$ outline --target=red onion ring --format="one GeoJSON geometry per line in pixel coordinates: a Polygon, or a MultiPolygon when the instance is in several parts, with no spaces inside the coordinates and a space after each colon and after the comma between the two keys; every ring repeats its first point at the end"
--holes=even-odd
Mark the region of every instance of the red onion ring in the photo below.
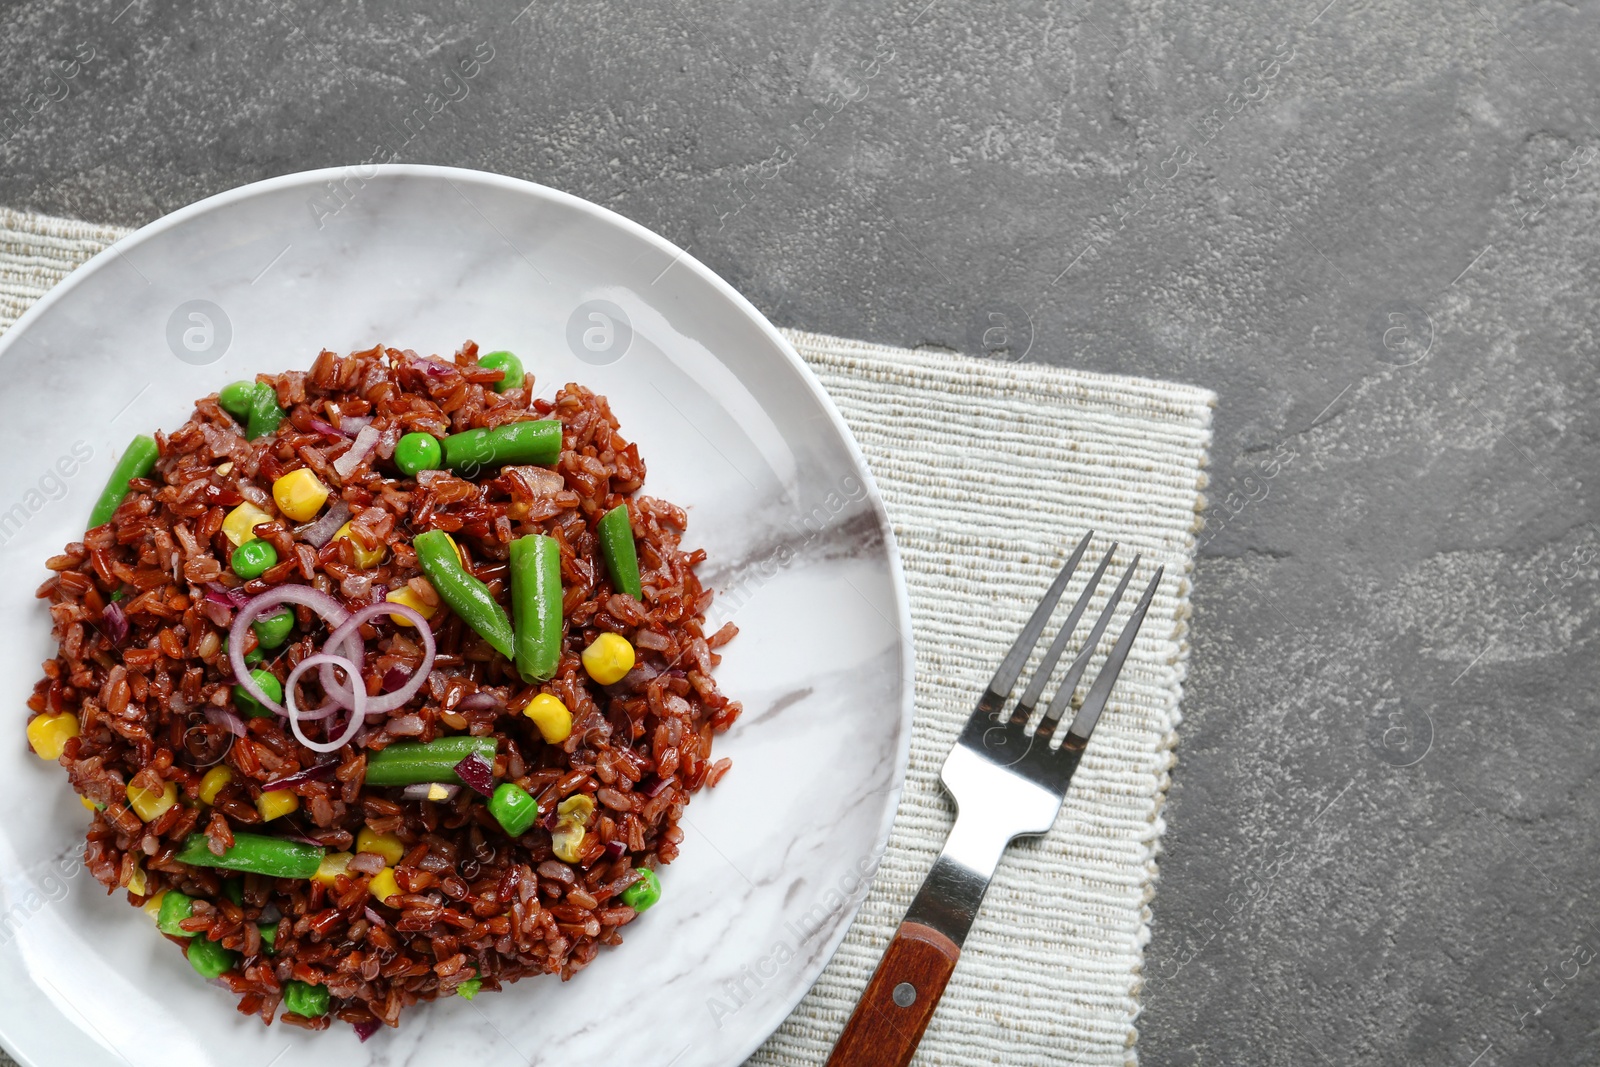
{"type": "Polygon", "coordinates": [[[360,676],[359,669],[354,663],[344,657],[325,653],[319,653],[305,659],[291,671],[285,683],[285,697],[291,730],[298,741],[307,748],[317,752],[332,752],[347,745],[364,723],[367,701],[364,687],[355,683],[360,676]],[[324,742],[314,742],[306,736],[300,726],[303,716],[295,702],[295,690],[300,677],[309,669],[320,664],[325,664],[342,669],[351,681],[351,690],[354,695],[354,706],[343,734],[335,740],[324,742]]]}
{"type": "MultiPolygon", "coordinates": [[[[229,631],[229,661],[238,684],[263,706],[282,716],[288,714],[283,706],[270,698],[254,680],[243,658],[246,634],[251,623],[269,610],[286,603],[306,606],[319,615],[332,627],[339,627],[350,618],[349,612],[333,597],[308,586],[285,585],[261,594],[239,609],[229,631]]],[[[331,641],[324,648],[338,651],[340,646],[331,641]]],[[[350,659],[359,659],[361,652],[357,651],[350,659]]],[[[308,718],[306,712],[300,718],[308,718]]]]}
{"type": "MultiPolygon", "coordinates": [[[[415,696],[431,671],[435,659],[436,645],[433,633],[426,619],[418,612],[403,604],[385,601],[364,608],[352,615],[335,629],[324,648],[335,649],[342,642],[348,644],[352,637],[360,644],[358,628],[367,621],[380,615],[400,615],[416,627],[424,646],[424,656],[421,663],[404,684],[394,691],[375,698],[367,698],[363,688],[361,695],[365,702],[366,714],[386,713],[402,707],[415,696]]],[[[337,683],[329,669],[322,675],[323,687],[329,698],[350,708],[350,690],[337,683]]]]}

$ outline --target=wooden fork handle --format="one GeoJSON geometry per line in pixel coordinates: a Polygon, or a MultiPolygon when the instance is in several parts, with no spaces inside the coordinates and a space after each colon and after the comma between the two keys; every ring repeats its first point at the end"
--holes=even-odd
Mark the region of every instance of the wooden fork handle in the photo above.
{"type": "Polygon", "coordinates": [[[904,1067],[912,1059],[960,955],[960,947],[948,937],[922,922],[902,922],[827,1062],[827,1067],[904,1067]]]}

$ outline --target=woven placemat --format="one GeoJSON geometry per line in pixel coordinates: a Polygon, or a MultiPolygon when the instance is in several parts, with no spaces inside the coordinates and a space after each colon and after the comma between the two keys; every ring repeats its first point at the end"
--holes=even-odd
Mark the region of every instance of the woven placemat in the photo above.
{"type": "MultiPolygon", "coordinates": [[[[940,791],[937,771],[984,683],[1076,537],[1091,528],[1145,557],[1135,588],[1161,563],[1168,571],[1106,715],[1102,718],[1052,834],[1008,851],[915,1063],[927,1066],[1133,1064],[1145,942],[1185,664],[1189,592],[1214,396],[1196,387],[1029,365],[1003,364],[785,331],[840,408],[868,460],[894,525],[910,594],[917,664],[917,713],[904,795],[887,852],[852,930],[810,994],[749,1063],[793,1067],[822,1063],[953,820],[953,807],[940,791]]],[[[0,209],[0,329],[69,272],[126,230],[0,209]]]]}

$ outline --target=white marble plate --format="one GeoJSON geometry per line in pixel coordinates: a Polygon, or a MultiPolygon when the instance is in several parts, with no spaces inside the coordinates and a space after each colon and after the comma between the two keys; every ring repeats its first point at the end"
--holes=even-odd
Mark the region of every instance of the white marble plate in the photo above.
{"type": "Polygon", "coordinates": [[[29,312],[0,342],[0,417],[8,461],[0,466],[0,703],[11,709],[12,737],[0,749],[0,1039],[24,1064],[339,1065],[370,1063],[724,1065],[740,1063],[783,1019],[818,976],[852,919],[888,833],[906,764],[912,698],[909,612],[890,531],[864,463],[838,413],[787,342],[726,283],[666,240],[585,201],[519,180],[447,168],[390,166],[288,175],[213,197],[151,224],[91,262],[29,312]],[[694,798],[680,860],[664,870],[664,900],[574,980],[528,979],[497,995],[419,1006],[363,1046],[345,1024],[319,1035],[236,1015],[232,996],[203,982],[120,893],[110,898],[79,864],[86,815],[57,768],[24,751],[23,704],[53,647],[43,603],[32,598],[46,558],[78,536],[118,452],[135,433],[180,425],[195,398],[257,371],[308,366],[322,347],[344,352],[380,343],[445,354],[467,339],[519,353],[545,390],[575,379],[606,395],[649,466],[646,490],[689,507],[689,541],[711,554],[701,574],[722,594],[713,614],[740,624],[718,678],[747,712],[716,749],[735,763],[722,785],[694,798]]]}

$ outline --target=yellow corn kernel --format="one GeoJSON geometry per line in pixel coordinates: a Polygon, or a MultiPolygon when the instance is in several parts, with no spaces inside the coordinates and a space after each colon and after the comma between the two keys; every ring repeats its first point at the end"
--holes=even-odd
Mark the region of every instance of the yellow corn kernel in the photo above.
{"type": "Polygon", "coordinates": [[[233,773],[228,767],[219,765],[208,770],[201,780],[198,792],[199,797],[205,804],[213,804],[217,795],[236,778],[233,773]]]}
{"type": "Polygon", "coordinates": [[[234,467],[234,463],[230,460],[219,465],[215,470],[219,476],[226,476],[231,473],[234,467]]]}
{"type": "Polygon", "coordinates": [[[354,857],[352,853],[345,852],[327,853],[321,861],[317,870],[311,879],[331,888],[339,875],[348,875],[347,866],[354,857]]]}
{"type": "Polygon", "coordinates": [[[146,875],[143,869],[136,864],[126,888],[133,895],[144,896],[148,889],[148,883],[146,875]]]}
{"type": "Polygon", "coordinates": [[[270,821],[299,809],[298,797],[292,790],[281,789],[262,793],[257,800],[257,807],[263,821],[270,821]]]}
{"type": "MultiPolygon", "coordinates": [[[[437,604],[427,604],[407,585],[386,594],[386,601],[403,605],[416,611],[425,619],[431,619],[437,610],[437,604]]],[[[413,625],[409,620],[398,614],[391,614],[390,618],[399,625],[409,627],[413,625]]]]}
{"type": "Polygon", "coordinates": [[[67,711],[56,714],[45,714],[36,717],[29,722],[26,731],[30,743],[35,752],[45,760],[54,761],[59,759],[68,740],[80,735],[80,725],[77,716],[67,711]]]}
{"type": "Polygon", "coordinates": [[[595,804],[590,796],[579,793],[567,798],[558,805],[556,829],[552,833],[552,850],[558,858],[569,863],[578,863],[581,858],[586,827],[595,810],[595,804]]]}
{"type": "Polygon", "coordinates": [[[224,519],[222,530],[235,547],[255,538],[254,526],[272,521],[274,517],[252,503],[246,501],[233,509],[224,519]]]}
{"type": "Polygon", "coordinates": [[[398,836],[388,833],[380,833],[364,826],[357,834],[356,851],[362,853],[372,853],[381,856],[390,867],[397,864],[405,854],[405,846],[398,836]]]}
{"type": "Polygon", "coordinates": [[[177,784],[170,781],[164,783],[162,791],[158,793],[145,790],[130,783],[126,788],[126,795],[133,810],[146,824],[159,817],[177,803],[177,784]]]}
{"type": "Polygon", "coordinates": [[[161,905],[166,894],[165,889],[141,905],[141,909],[153,919],[155,919],[159,916],[161,905]]]}
{"type": "Polygon", "coordinates": [[[615,684],[628,674],[635,664],[635,652],[633,647],[625,638],[613,633],[601,633],[582,653],[582,662],[590,677],[601,685],[615,684]]]}
{"type": "Polygon", "coordinates": [[[101,810],[93,801],[86,797],[80,796],[80,804],[91,813],[95,813],[101,810]]]}
{"type": "Polygon", "coordinates": [[[295,522],[306,522],[315,517],[329,496],[330,491],[309,468],[301,468],[283,475],[274,482],[272,489],[273,498],[281,512],[295,522]]]}
{"type": "Polygon", "coordinates": [[[444,802],[450,799],[451,795],[450,791],[445,785],[438,783],[430,783],[425,799],[436,802],[444,802]]]}
{"type": "Polygon", "coordinates": [[[402,892],[397,882],[392,868],[387,866],[371,879],[369,890],[372,896],[382,903],[387,903],[389,899],[402,892]]]}
{"type": "Polygon", "coordinates": [[[570,712],[558,698],[549,694],[538,694],[524,710],[524,714],[533,722],[546,742],[552,744],[558,744],[564,741],[570,736],[572,728],[572,717],[570,712]]]}
{"type": "Polygon", "coordinates": [[[361,547],[361,543],[356,539],[350,536],[351,522],[345,522],[335,534],[332,540],[336,541],[344,539],[350,539],[357,565],[363,569],[369,569],[378,565],[383,559],[384,551],[382,547],[369,551],[361,547]]]}

